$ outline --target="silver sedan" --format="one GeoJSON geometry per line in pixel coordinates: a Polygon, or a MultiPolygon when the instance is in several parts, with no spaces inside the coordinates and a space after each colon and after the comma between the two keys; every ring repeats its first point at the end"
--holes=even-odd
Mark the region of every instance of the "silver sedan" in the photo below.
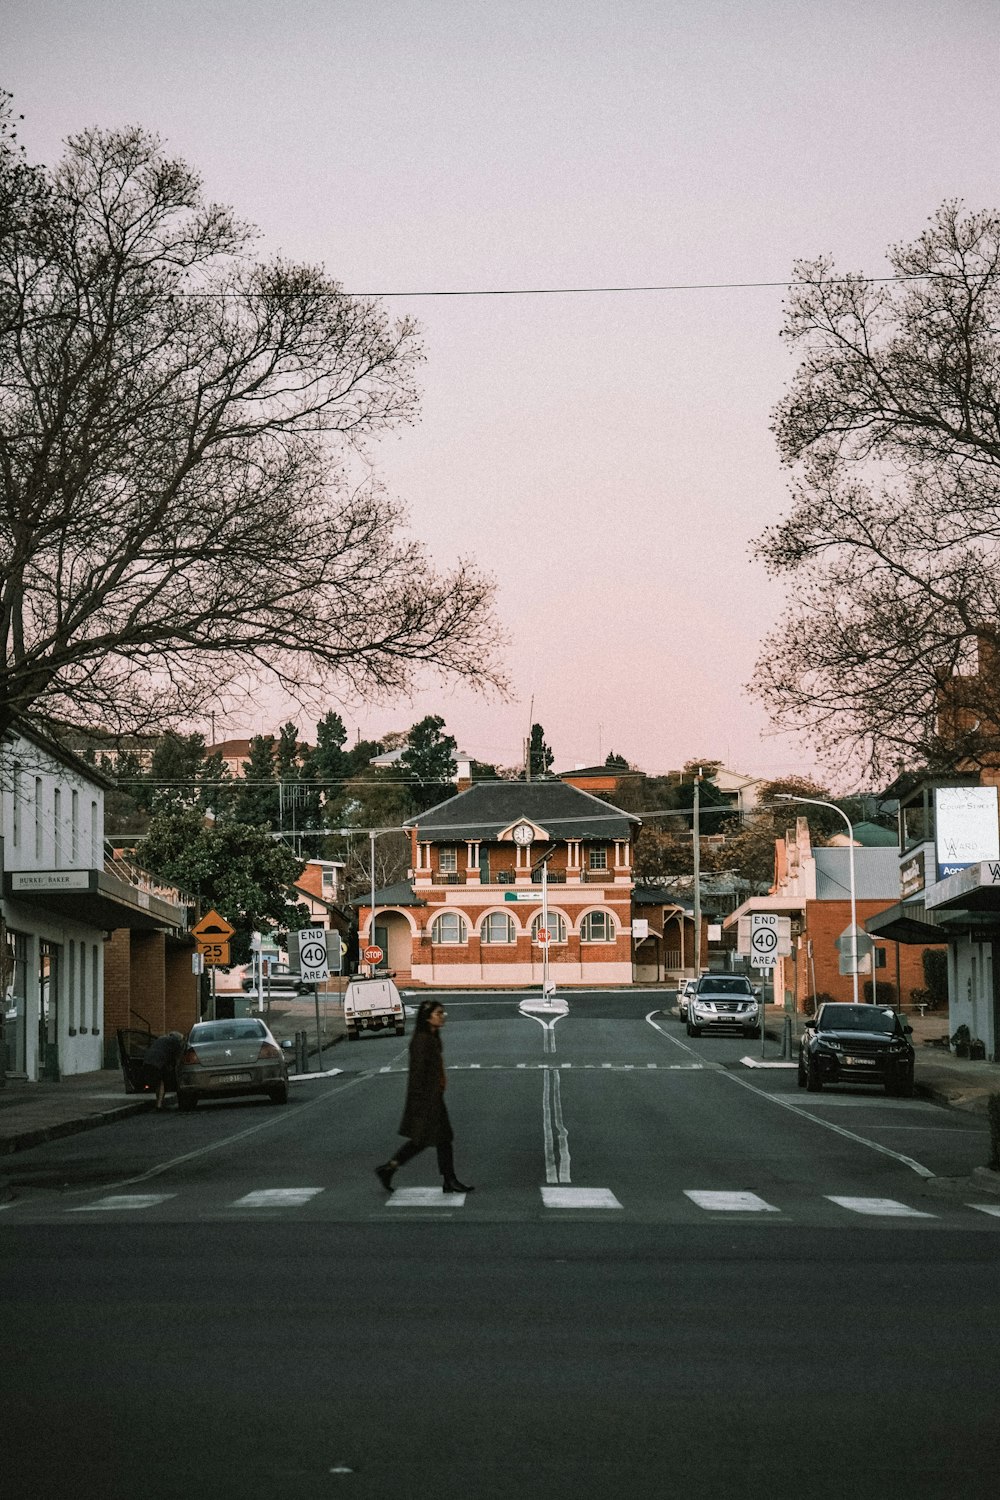
{"type": "Polygon", "coordinates": [[[177,1064],[177,1107],[184,1112],[193,1109],[199,1100],[265,1093],[274,1104],[286,1104],[288,1097],[288,1072],[284,1054],[264,1022],[256,1018],[203,1021],[192,1028],[185,1048],[177,1064]]]}

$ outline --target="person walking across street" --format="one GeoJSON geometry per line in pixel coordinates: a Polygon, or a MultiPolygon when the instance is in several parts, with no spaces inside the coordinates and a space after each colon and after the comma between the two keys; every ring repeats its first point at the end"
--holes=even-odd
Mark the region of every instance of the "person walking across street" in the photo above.
{"type": "Polygon", "coordinates": [[[420,1003],[409,1050],[409,1072],[406,1098],[399,1133],[407,1138],[405,1143],[390,1160],[374,1169],[386,1192],[393,1192],[392,1179],[397,1169],[429,1146],[435,1146],[445,1193],[466,1193],[475,1190],[457,1179],[454,1166],[452,1129],[444,1101],[446,1078],[440,1032],[445,1022],[446,1013],[440,1001],[427,999],[420,1003]]]}
{"type": "Polygon", "coordinates": [[[174,1031],[154,1040],[146,1051],[143,1061],[145,1081],[148,1087],[155,1088],[156,1098],[156,1110],[162,1112],[167,1085],[175,1085],[175,1073],[176,1063],[183,1049],[184,1039],[180,1032],[174,1031]]]}

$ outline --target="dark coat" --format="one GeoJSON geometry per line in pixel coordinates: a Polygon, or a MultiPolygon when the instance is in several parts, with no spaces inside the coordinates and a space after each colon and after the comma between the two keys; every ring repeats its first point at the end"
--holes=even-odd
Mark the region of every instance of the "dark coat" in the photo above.
{"type": "Polygon", "coordinates": [[[442,1145],[454,1139],[443,1097],[445,1079],[442,1046],[439,1034],[428,1031],[415,1032],[410,1044],[409,1077],[403,1116],[398,1132],[420,1147],[442,1145]]]}

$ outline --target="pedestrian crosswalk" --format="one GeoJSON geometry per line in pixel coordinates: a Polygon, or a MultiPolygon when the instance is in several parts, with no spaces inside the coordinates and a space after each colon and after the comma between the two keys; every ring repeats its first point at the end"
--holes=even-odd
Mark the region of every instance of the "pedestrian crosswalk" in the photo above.
{"type": "Polygon", "coordinates": [[[546,1183],[537,1187],[480,1189],[476,1194],[446,1193],[438,1186],[405,1186],[388,1195],[376,1197],[365,1183],[354,1180],[330,1186],[282,1185],[256,1188],[234,1197],[203,1188],[160,1192],[122,1191],[100,1194],[76,1204],[57,1203],[43,1195],[27,1195],[4,1202],[2,1224],[11,1226],[20,1218],[75,1216],[269,1219],[308,1210],[338,1218],[370,1218],[389,1212],[395,1219],[422,1212],[490,1218],[497,1214],[506,1218],[571,1217],[585,1213],[691,1222],[703,1219],[772,1223],[783,1218],[816,1223],[825,1216],[833,1222],[940,1222],[960,1216],[985,1228],[983,1217],[1000,1228],[1000,1202],[958,1200],[929,1206],[902,1199],[838,1194],[792,1194],[779,1203],[748,1189],[691,1188],[659,1192],[654,1189],[615,1192],[606,1187],[546,1183]]]}

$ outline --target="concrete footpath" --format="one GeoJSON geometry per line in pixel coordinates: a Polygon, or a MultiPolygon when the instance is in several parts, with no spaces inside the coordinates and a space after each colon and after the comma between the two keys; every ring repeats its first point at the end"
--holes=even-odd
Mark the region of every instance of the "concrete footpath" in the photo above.
{"type": "MultiPolygon", "coordinates": [[[[0,1090],[0,1156],[30,1148],[50,1140],[147,1111],[153,1106],[153,1094],[127,1094],[121,1070],[105,1070],[67,1077],[58,1082],[25,1083],[10,1079],[0,1090]]],[[[916,1051],[916,1088],[919,1095],[941,1105],[985,1117],[990,1093],[1000,1093],[1000,1064],[960,1059],[939,1043],[946,1041],[947,1019],[913,1015],[910,1019],[916,1051]]],[[[312,1002],[302,1001],[273,1009],[269,1024],[278,1041],[293,1040],[297,1031],[306,1031],[310,1067],[317,1070],[315,1011],[312,1002]]],[[[341,1007],[332,1006],[320,1017],[324,1051],[345,1040],[341,1007]]],[[[768,1058],[778,1059],[781,1042],[783,1011],[769,1008],[766,1030],[768,1058]]],[[[676,1016],[673,992],[664,993],[664,1014],[676,1016]]],[[[992,1173],[996,1179],[1000,1191],[1000,1174],[992,1173]]],[[[330,1060],[324,1056],[324,1067],[330,1067],[330,1060]]]]}

